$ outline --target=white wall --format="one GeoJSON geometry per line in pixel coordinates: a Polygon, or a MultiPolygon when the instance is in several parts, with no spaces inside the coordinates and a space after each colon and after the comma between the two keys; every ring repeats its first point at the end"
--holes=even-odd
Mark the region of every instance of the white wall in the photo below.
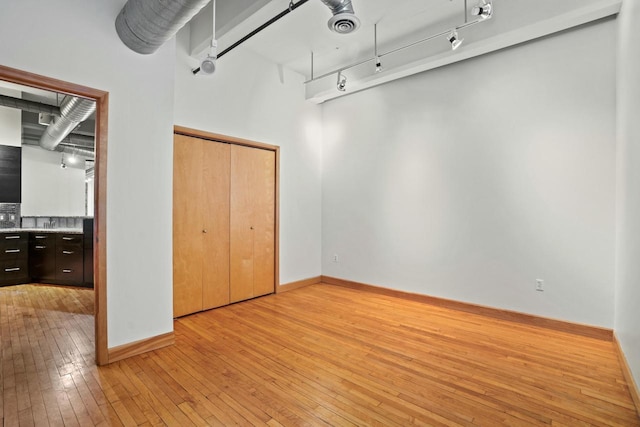
{"type": "Polygon", "coordinates": [[[126,0],[60,0],[53,3],[43,0],[3,1],[0,17],[0,33],[4,42],[0,44],[0,62],[4,65],[104,90],[110,93],[107,197],[108,293],[108,343],[110,347],[172,331],[172,139],[175,44],[172,40],[153,55],[145,56],[134,53],[121,43],[115,31],[114,20],[126,0]]]}
{"type": "Polygon", "coordinates": [[[615,120],[615,21],[611,20],[397,81],[324,104],[324,128],[322,222],[323,231],[322,272],[326,275],[397,289],[611,328],[614,320],[615,120]],[[545,280],[546,292],[536,292],[533,285],[538,278],[545,280]],[[338,253],[338,263],[331,260],[338,253]]]}
{"type": "MultiPolygon", "coordinates": [[[[21,111],[16,109],[5,107],[0,107],[0,145],[11,146],[21,146],[21,111]]],[[[21,94],[19,91],[3,88],[0,87],[0,94],[17,98],[21,98],[21,94]]]]}
{"type": "Polygon", "coordinates": [[[636,24],[640,22],[640,3],[628,0],[624,2],[619,19],[620,30],[619,35],[618,92],[618,192],[617,267],[616,308],[615,330],[634,375],[636,383],[640,387],[640,206],[640,79],[640,57],[638,53],[640,38],[636,24]]]}
{"type": "Polygon", "coordinates": [[[58,152],[53,152],[30,146],[22,146],[22,193],[21,216],[85,216],[85,172],[82,164],[72,165],[67,161],[68,168],[64,169],[60,167],[62,154],[58,152]]]}
{"type": "Polygon", "coordinates": [[[276,65],[241,48],[236,49],[219,60],[216,72],[212,77],[194,77],[190,70],[199,64],[188,57],[190,31],[188,26],[177,35],[177,53],[175,97],[175,124],[211,132],[277,145],[281,147],[280,172],[280,284],[320,276],[321,208],[321,150],[322,132],[320,107],[306,103],[304,97],[303,77],[286,70],[281,75],[276,65]]]}

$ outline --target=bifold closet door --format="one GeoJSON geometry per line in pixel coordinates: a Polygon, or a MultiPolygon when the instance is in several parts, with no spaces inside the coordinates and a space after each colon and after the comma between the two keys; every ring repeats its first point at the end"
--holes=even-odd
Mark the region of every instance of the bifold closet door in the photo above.
{"type": "Polygon", "coordinates": [[[229,231],[230,149],[229,145],[176,134],[174,140],[173,245],[174,317],[177,317],[228,304],[229,300],[229,231]]]}
{"type": "Polygon", "coordinates": [[[203,174],[203,143],[196,139],[175,134],[174,141],[173,225],[173,281],[174,295],[173,300],[174,318],[202,310],[203,245],[202,232],[203,204],[199,202],[202,196],[203,174]]]}
{"type": "Polygon", "coordinates": [[[231,166],[230,267],[230,301],[235,302],[275,292],[275,276],[275,152],[261,149],[232,145],[231,150],[231,166]]]}
{"type": "Polygon", "coordinates": [[[203,309],[209,309],[226,305],[230,303],[229,287],[230,213],[230,162],[231,148],[229,144],[204,141],[203,160],[203,211],[204,215],[203,274],[203,309]]]}

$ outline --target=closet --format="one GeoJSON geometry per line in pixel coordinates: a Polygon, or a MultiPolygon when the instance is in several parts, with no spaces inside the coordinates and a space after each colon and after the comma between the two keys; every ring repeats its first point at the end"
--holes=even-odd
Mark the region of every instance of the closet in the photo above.
{"type": "Polygon", "coordinates": [[[275,292],[276,279],[276,185],[277,147],[260,145],[251,147],[245,140],[241,144],[211,139],[223,139],[194,131],[195,135],[178,133],[174,135],[173,244],[173,266],[174,318],[275,292]]]}

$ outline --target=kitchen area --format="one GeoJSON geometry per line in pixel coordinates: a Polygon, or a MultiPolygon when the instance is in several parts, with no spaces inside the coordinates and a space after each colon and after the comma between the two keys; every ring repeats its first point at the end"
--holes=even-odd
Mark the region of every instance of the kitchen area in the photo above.
{"type": "Polygon", "coordinates": [[[95,102],[84,99],[8,83],[0,82],[0,286],[10,286],[30,283],[93,288],[94,194],[94,168],[95,102]]]}

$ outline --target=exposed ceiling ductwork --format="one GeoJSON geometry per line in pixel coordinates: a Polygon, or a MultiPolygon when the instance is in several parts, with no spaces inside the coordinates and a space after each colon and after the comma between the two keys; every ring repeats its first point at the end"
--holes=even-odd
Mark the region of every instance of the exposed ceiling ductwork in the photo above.
{"type": "Polygon", "coordinates": [[[91,100],[77,97],[67,96],[62,102],[60,108],[60,115],[56,117],[43,134],[40,140],[40,147],[53,151],[60,143],[66,137],[83,121],[90,117],[96,108],[95,102],[91,100]]]}
{"type": "Polygon", "coordinates": [[[348,34],[354,32],[360,25],[360,19],[355,15],[351,0],[322,0],[324,4],[328,6],[333,14],[333,17],[328,22],[329,28],[333,31],[340,34],[348,34]]]}
{"type": "MultiPolygon", "coordinates": [[[[92,148],[82,147],[77,146],[73,144],[68,144],[64,142],[59,144],[54,151],[67,154],[69,155],[83,157],[90,160],[95,160],[95,152],[92,148]]],[[[28,146],[39,147],[39,143],[38,140],[31,137],[23,137],[22,142],[23,146],[28,146]]]]}
{"type": "Polygon", "coordinates": [[[35,113],[44,113],[59,116],[60,114],[60,108],[56,106],[41,103],[3,95],[0,95],[0,106],[12,108],[30,112],[35,113]]]}
{"type": "Polygon", "coordinates": [[[134,51],[141,54],[152,54],[171,38],[211,0],[174,0],[170,1],[152,0],[128,0],[118,15],[115,24],[117,33],[124,44],[134,51]]]}

